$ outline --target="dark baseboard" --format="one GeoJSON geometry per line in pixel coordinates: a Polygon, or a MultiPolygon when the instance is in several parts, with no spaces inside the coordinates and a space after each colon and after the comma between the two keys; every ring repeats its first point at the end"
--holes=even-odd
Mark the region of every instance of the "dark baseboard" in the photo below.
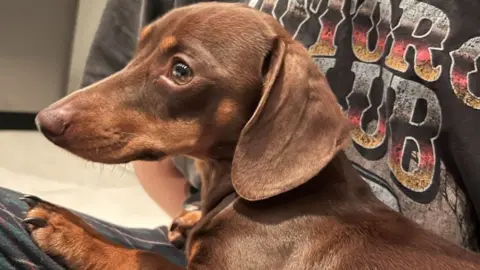
{"type": "Polygon", "coordinates": [[[37,113],[15,112],[0,112],[0,130],[37,130],[35,123],[35,117],[37,113]]]}

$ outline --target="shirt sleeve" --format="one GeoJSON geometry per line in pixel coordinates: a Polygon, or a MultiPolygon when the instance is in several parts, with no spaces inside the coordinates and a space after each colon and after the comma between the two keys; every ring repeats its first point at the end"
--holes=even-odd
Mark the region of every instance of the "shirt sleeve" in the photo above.
{"type": "Polygon", "coordinates": [[[86,64],[81,84],[81,87],[85,87],[103,79],[121,70],[126,66],[133,56],[137,45],[139,33],[144,26],[162,15],[173,7],[173,0],[108,0],[104,10],[87,58],[86,64]]]}

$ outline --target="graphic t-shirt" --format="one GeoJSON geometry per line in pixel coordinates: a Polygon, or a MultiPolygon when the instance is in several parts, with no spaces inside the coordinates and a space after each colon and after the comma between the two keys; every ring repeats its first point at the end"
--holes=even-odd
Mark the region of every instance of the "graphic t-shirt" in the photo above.
{"type": "MultiPolygon", "coordinates": [[[[480,0],[246,0],[250,6],[272,15],[309,50],[314,61],[325,74],[346,116],[355,127],[352,133],[352,145],[346,152],[359,173],[383,202],[428,229],[454,242],[475,250],[478,242],[477,222],[480,211],[480,96],[480,78],[478,70],[480,54],[480,0]]],[[[96,81],[124,67],[133,54],[138,32],[139,14],[143,14],[145,24],[172,8],[196,2],[191,0],[160,1],[156,0],[135,1],[125,0],[110,0],[93,46],[87,66],[84,83],[96,81]]],[[[194,186],[199,188],[199,178],[191,162],[176,158],[176,164],[194,186]]]]}

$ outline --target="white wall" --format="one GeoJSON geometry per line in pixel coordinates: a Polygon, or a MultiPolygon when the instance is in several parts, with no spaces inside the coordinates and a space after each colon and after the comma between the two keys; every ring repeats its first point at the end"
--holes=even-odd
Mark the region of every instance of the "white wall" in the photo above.
{"type": "Polygon", "coordinates": [[[0,2],[0,111],[35,112],[47,106],[65,94],[68,81],[68,73],[70,60],[73,31],[77,12],[77,0],[5,0],[0,2]]]}
{"type": "Polygon", "coordinates": [[[75,34],[73,44],[72,55],[68,85],[67,89],[68,93],[78,89],[80,84],[89,50],[100,21],[103,10],[105,7],[107,0],[79,0],[75,34]]]}

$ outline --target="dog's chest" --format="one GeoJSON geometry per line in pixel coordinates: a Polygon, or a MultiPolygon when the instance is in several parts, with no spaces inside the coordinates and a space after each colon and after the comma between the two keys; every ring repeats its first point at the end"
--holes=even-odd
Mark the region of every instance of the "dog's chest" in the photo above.
{"type": "MultiPolygon", "coordinates": [[[[318,217],[314,217],[311,224],[309,216],[283,217],[275,211],[263,211],[262,215],[241,211],[243,206],[233,203],[205,222],[192,232],[189,245],[189,261],[192,269],[256,269],[296,269],[318,269],[319,262],[311,262],[312,256],[309,246],[313,243],[313,239],[318,239],[322,235],[314,235],[315,231],[308,228],[317,224],[318,217]]],[[[336,259],[331,256],[325,259],[331,264],[336,259]]]]}

